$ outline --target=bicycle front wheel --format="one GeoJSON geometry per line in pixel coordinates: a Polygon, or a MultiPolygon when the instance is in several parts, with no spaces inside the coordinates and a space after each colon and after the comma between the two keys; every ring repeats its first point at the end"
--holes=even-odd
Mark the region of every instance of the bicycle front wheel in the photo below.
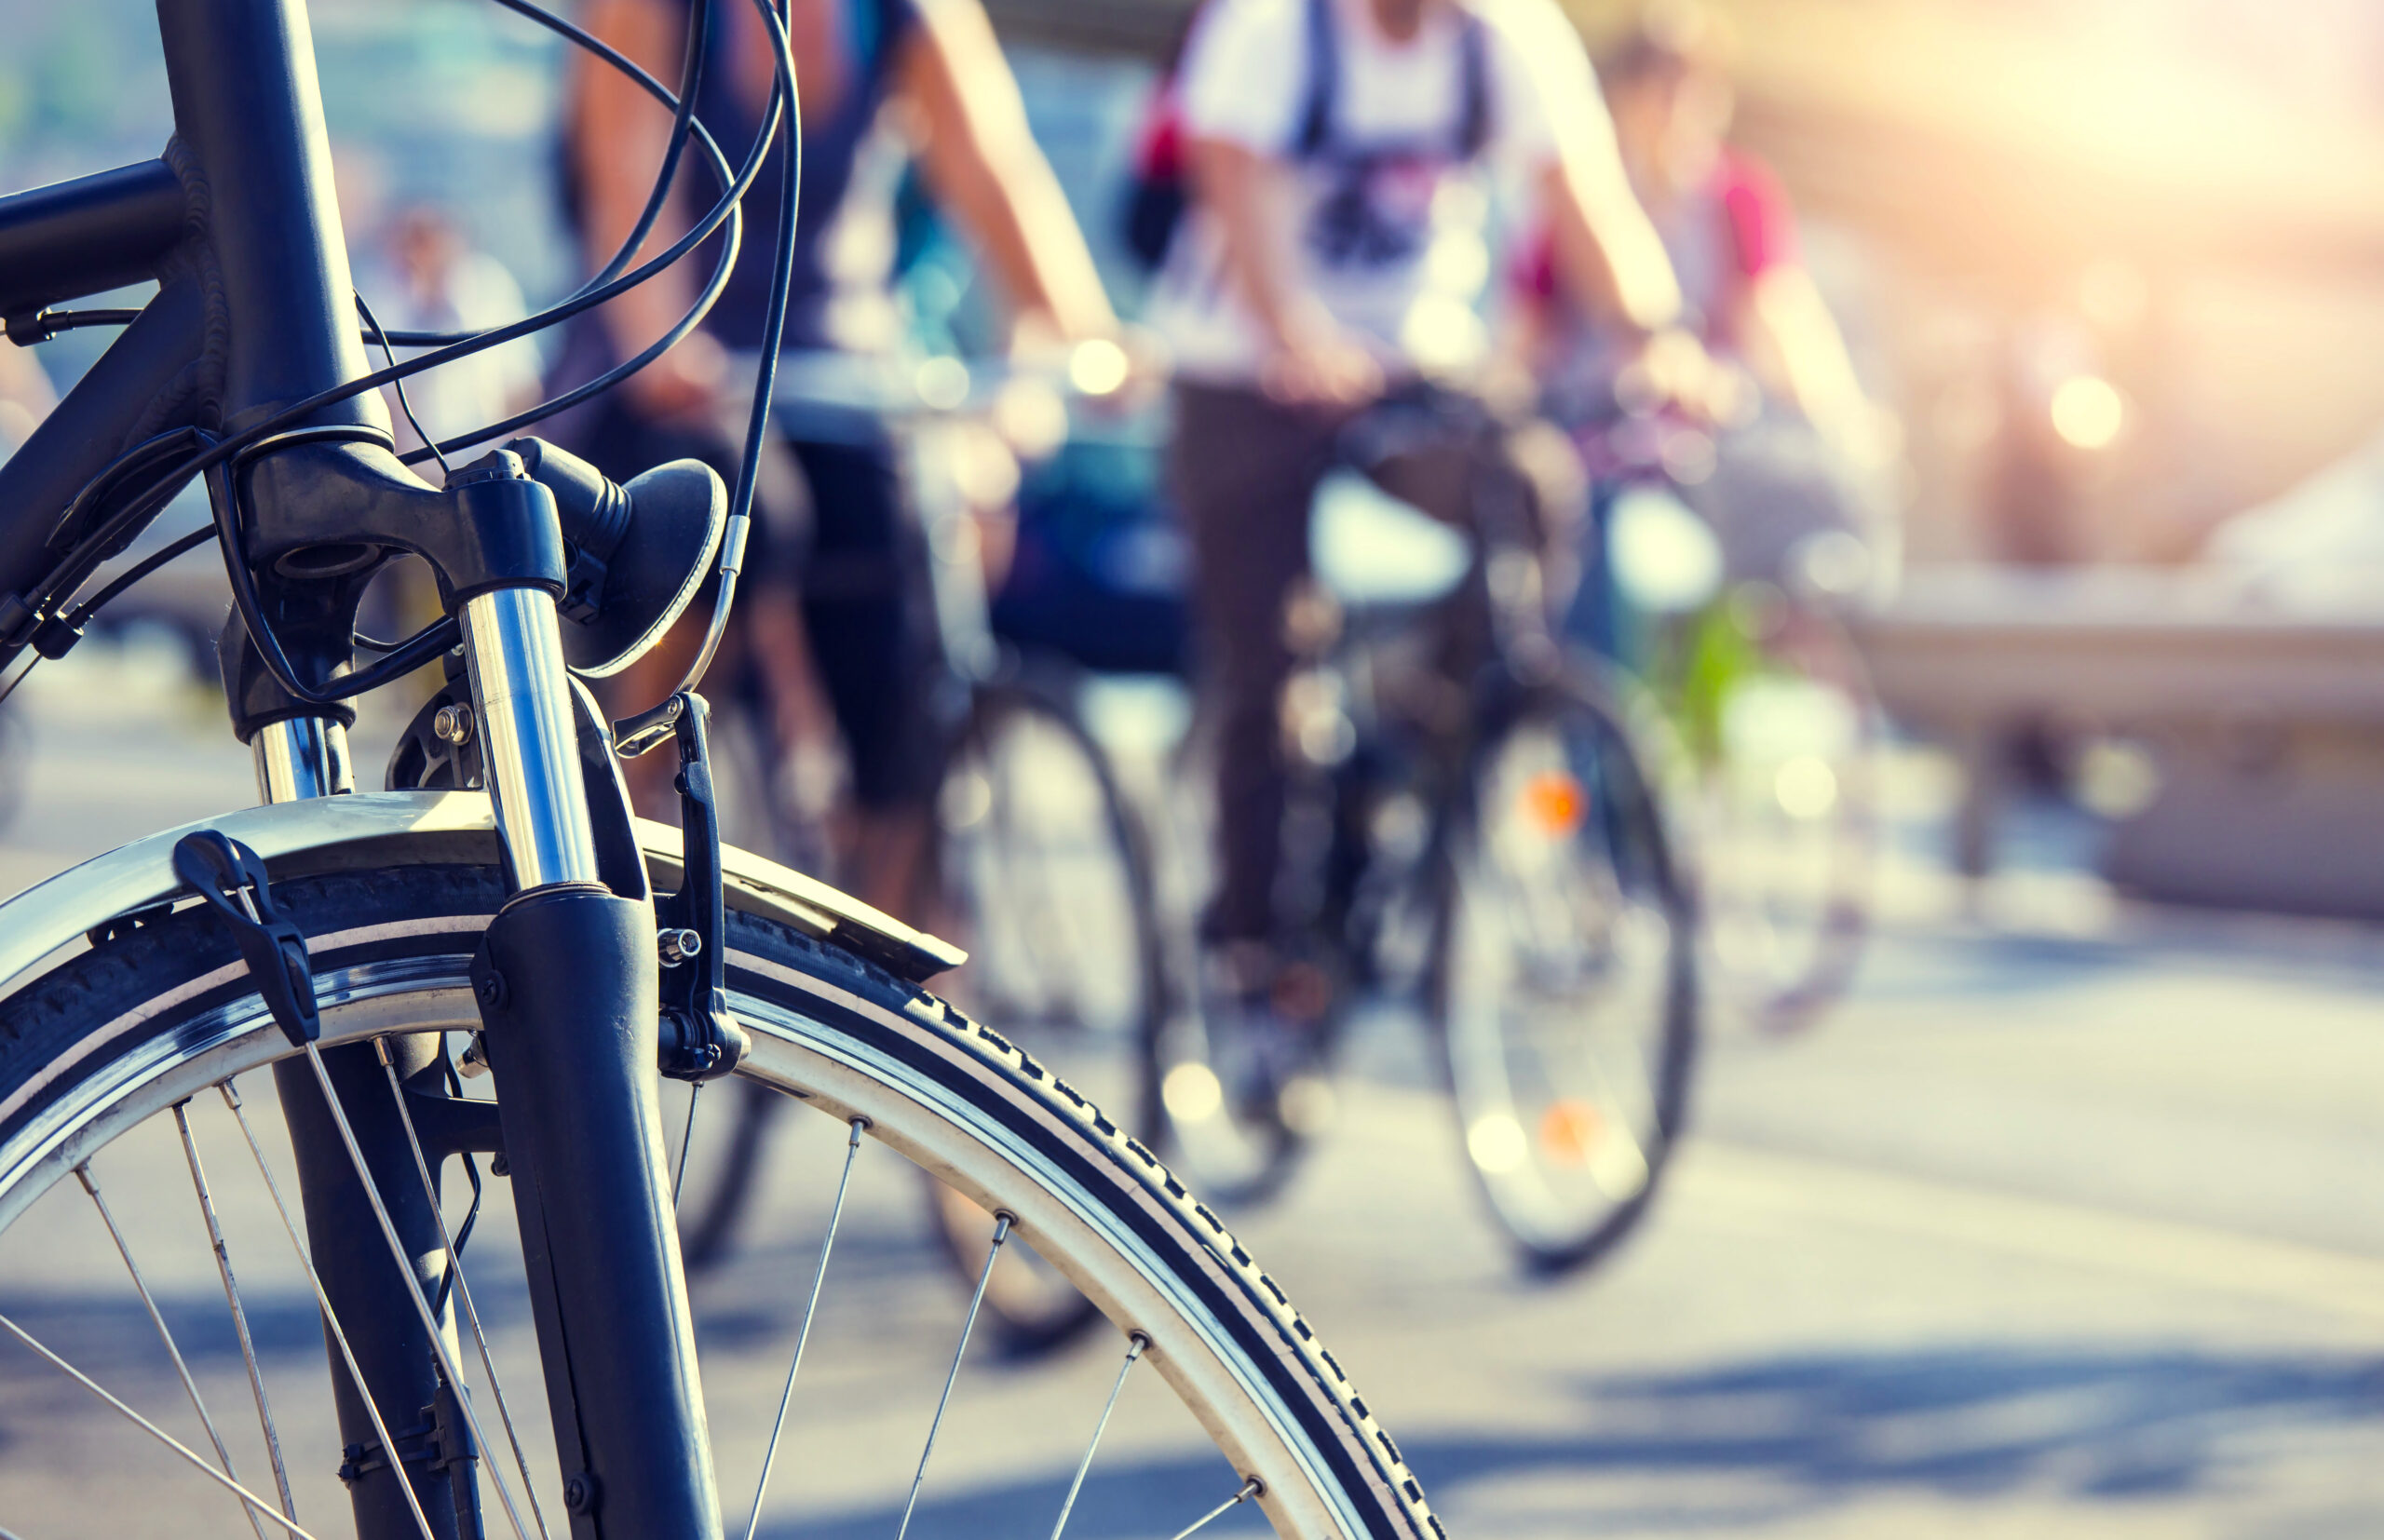
{"type": "MultiPolygon", "coordinates": [[[[292,1350],[317,1309],[287,1241],[274,1263],[270,1170],[287,1163],[264,1071],[292,1053],[254,993],[230,931],[202,906],[123,925],[0,1004],[0,1288],[14,1335],[124,1382],[142,1378],[141,1339],[90,1326],[104,1271],[80,1276],[76,1258],[111,1268],[125,1308],[144,1303],[183,1378],[126,1385],[125,1398],[258,1495],[257,1514],[124,1419],[121,1443],[93,1437],[87,1423],[35,1459],[21,1448],[0,1475],[0,1506],[16,1524],[43,1534],[271,1533],[287,1501],[311,1533],[351,1533],[343,1479],[388,1493],[399,1478],[370,1451],[336,1447],[319,1353],[292,1350]],[[124,1263],[88,1232],[101,1196],[124,1263]],[[241,1125],[215,1088],[246,1087],[241,1125]],[[212,1323],[195,1314],[212,1291],[212,1323]]],[[[1135,1529],[1171,1534],[1238,1492],[1282,1534],[1354,1537],[1437,1534],[1419,1489],[1310,1330],[1223,1227],[1143,1148],[1045,1067],[917,988],[772,918],[736,912],[726,933],[732,1005],[755,1043],[740,1074],[825,1117],[839,1158],[865,1168],[899,1155],[1002,1220],[988,1230],[1026,1241],[1090,1301],[1152,1370],[1127,1398],[1164,1386],[1222,1458],[1192,1461],[1187,1479],[1115,1483],[1103,1506],[1136,1510],[1135,1529]]],[[[802,1481],[785,1472],[757,1510],[779,1524],[833,1488],[860,1513],[894,1512],[937,1483],[916,1441],[887,1467],[882,1495],[860,1474],[874,1439],[836,1462],[819,1448],[847,1423],[902,1401],[883,1368],[901,1356],[874,1322],[897,1281],[883,1266],[887,1239],[846,1216],[861,1257],[824,1250],[818,1231],[755,1249],[765,1305],[697,1313],[714,1440],[731,1521],[742,1529],[785,1371],[752,1371],[765,1345],[789,1355],[812,1320],[803,1303],[818,1256],[831,1300],[845,1286],[844,1335],[861,1345],[822,1388],[805,1379],[792,1395],[837,1403],[811,1425],[802,1481]]],[[[424,864],[301,877],[275,885],[277,901],[308,933],[327,1050],[478,1028],[467,964],[505,890],[494,868],[424,864]]],[[[586,1509],[587,1493],[568,1493],[535,1409],[541,1390],[570,1383],[561,1365],[512,1376],[507,1432],[502,1330],[465,1400],[481,1418],[477,1480],[535,1533],[586,1509]]],[[[424,1408],[382,1406],[433,1534],[454,1534],[474,1463],[425,1451],[424,1408]]],[[[487,1344],[479,1324],[521,1320],[501,1240],[473,1247],[444,1308],[469,1305],[467,1344],[487,1344]]],[[[1052,1420],[1036,1385],[960,1377],[970,1427],[1015,1430],[1052,1420]]],[[[1073,1452],[1036,1478],[1034,1507],[1057,1512],[1076,1464],[1073,1452]]],[[[332,1319],[360,1351],[414,1323],[332,1319]]],[[[45,1372],[29,1347],[5,1347],[10,1384],[45,1372]]],[[[433,1280],[448,1272],[438,1255],[414,1262],[433,1280]]],[[[490,1182],[492,1214],[506,1209],[505,1183],[490,1182]]],[[[1080,1422],[1092,1428],[1106,1373],[1080,1422]]]]}
{"type": "Polygon", "coordinates": [[[1457,826],[1447,839],[1434,972],[1435,994],[1464,1150],[1494,1213],[1534,1263],[1553,1269],[1581,1266],[1605,1252],[1643,1216],[1681,1127],[1694,1054],[1698,1009],[1696,927],[1691,905],[1674,869],[1660,806],[1621,720],[1583,682],[1535,690],[1478,746],[1457,826]]]}

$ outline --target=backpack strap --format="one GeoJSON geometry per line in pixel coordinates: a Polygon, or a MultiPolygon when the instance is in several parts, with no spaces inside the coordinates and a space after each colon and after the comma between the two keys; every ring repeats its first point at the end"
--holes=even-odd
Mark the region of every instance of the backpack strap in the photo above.
{"type": "Polygon", "coordinates": [[[1321,153],[1329,142],[1337,70],[1338,39],[1332,13],[1332,0],[1306,0],[1307,72],[1306,100],[1293,147],[1294,158],[1307,158],[1321,153]]]}
{"type": "Polygon", "coordinates": [[[1470,163],[1481,155],[1488,143],[1491,128],[1487,26],[1470,6],[1460,6],[1462,20],[1460,39],[1461,102],[1456,140],[1456,159],[1470,163]]]}
{"type": "Polygon", "coordinates": [[[1184,10],[1162,55],[1158,81],[1162,89],[1172,88],[1178,79],[1195,31],[1208,7],[1207,0],[1194,0],[1184,10]]]}
{"type": "MultiPolygon", "coordinates": [[[[1293,149],[1295,159],[1321,155],[1330,142],[1338,70],[1338,37],[1332,12],[1333,0],[1306,0],[1307,62],[1307,94],[1293,149]]],[[[1470,7],[1460,7],[1460,108],[1454,141],[1457,160],[1470,162],[1487,146],[1491,127],[1487,26],[1470,7]]]]}

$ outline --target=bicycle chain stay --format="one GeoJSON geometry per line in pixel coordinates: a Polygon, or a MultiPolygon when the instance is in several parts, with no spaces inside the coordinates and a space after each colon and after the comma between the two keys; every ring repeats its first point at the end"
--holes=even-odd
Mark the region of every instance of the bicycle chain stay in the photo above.
{"type": "Polygon", "coordinates": [[[656,897],[664,966],[661,973],[661,1073],[672,1078],[700,1082],[731,1073],[750,1050],[750,1040],[728,1008],[725,982],[725,901],[719,819],[710,768],[707,704],[700,695],[684,691],[673,696],[670,725],[680,761],[675,784],[681,799],[683,879],[678,893],[656,897]]]}
{"type": "Polygon", "coordinates": [[[319,1037],[320,1023],[304,931],[279,911],[272,897],[264,862],[253,849],[211,829],[185,835],[172,849],[173,870],[209,904],[231,923],[238,948],[274,1020],[294,1047],[303,1047],[319,1037]]]}

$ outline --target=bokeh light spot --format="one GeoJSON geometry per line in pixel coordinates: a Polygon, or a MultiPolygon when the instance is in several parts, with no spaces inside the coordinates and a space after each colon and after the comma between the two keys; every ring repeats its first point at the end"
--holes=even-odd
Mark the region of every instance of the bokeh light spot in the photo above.
{"type": "Polygon", "coordinates": [[[2107,381],[2093,375],[2079,375],[2064,382],[2053,393],[2051,407],[2053,426],[2064,440],[2079,449],[2100,450],[2116,440],[2125,422],[2125,406],[2120,392],[2107,381]]]}

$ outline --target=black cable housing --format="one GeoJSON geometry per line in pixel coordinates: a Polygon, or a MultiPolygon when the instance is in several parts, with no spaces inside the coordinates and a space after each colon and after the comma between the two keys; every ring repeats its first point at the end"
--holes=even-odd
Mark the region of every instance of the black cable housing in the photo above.
{"type": "Polygon", "coordinates": [[[212,523],[196,528],[135,564],[63,616],[66,625],[79,631],[90,618],[129,588],[171,561],[219,538],[212,523]]]}
{"type": "MultiPolygon", "coordinates": [[[[78,628],[135,584],[212,537],[222,546],[234,601],[264,666],[278,685],[301,703],[324,708],[395,681],[457,643],[461,627],[447,616],[391,647],[374,663],[318,688],[305,685],[268,627],[242,545],[238,457],[322,409],[387,385],[398,386],[401,410],[422,433],[401,386],[404,379],[556,326],[658,276],[719,232],[724,243],[711,279],[681,319],[655,344],[596,379],[478,432],[426,445],[403,458],[409,465],[516,430],[595,396],[645,367],[698,326],[725,288],[741,250],[743,196],[759,174],[783,117],[789,141],[764,353],[721,560],[722,585],[702,654],[684,688],[693,686],[717,647],[733,599],[769,415],[778,346],[783,335],[799,198],[802,136],[797,82],[786,26],[774,0],[753,0],[775,49],[774,82],[762,128],[735,172],[693,110],[705,71],[712,0],[693,7],[679,92],[671,92],[635,62],[571,22],[524,0],[495,0],[606,62],[673,112],[672,128],[661,166],[636,225],[606,265],[566,299],[513,323],[467,333],[384,331],[358,297],[368,336],[381,346],[388,366],[298,401],[227,439],[187,427],[134,446],[87,484],[59,521],[62,532],[170,448],[193,446],[76,545],[25,604],[43,618],[154,518],[194,475],[210,478],[212,524],[190,533],[130,568],[74,611],[66,624],[78,628]],[[632,269],[629,265],[660,217],[690,140],[697,143],[722,194],[708,211],[665,250],[632,269]],[[395,360],[392,344],[432,348],[411,360],[395,360]]],[[[96,309],[44,314],[48,331],[129,323],[138,311],[96,309]]]]}

